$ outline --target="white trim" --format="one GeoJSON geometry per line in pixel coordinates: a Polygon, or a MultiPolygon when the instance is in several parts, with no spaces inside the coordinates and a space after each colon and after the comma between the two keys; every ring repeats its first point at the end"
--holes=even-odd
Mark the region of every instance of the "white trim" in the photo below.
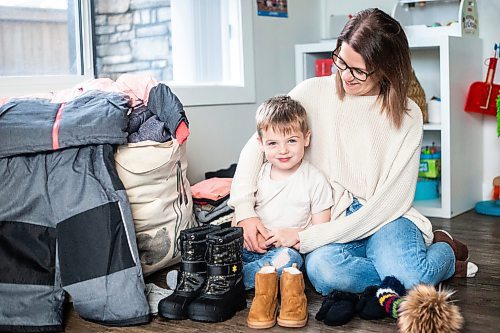
{"type": "Polygon", "coordinates": [[[226,104],[232,104],[255,103],[255,82],[253,48],[253,30],[252,26],[253,8],[253,1],[243,0],[239,0],[241,11],[242,37],[243,71],[243,85],[231,85],[201,84],[196,86],[178,85],[173,82],[168,83],[172,90],[179,98],[185,106],[217,105],[226,104]]]}
{"type": "Polygon", "coordinates": [[[82,39],[82,45],[85,46],[80,54],[83,58],[82,63],[83,63],[83,67],[81,72],[84,77],[92,77],[92,79],[94,75],[93,58],[93,51],[92,28],[92,14],[91,12],[92,8],[90,4],[90,0],[81,0],[81,23],[82,29],[81,33],[82,39]]]}
{"type": "Polygon", "coordinates": [[[8,77],[0,78],[0,97],[11,97],[45,93],[47,93],[72,87],[82,82],[94,78],[90,75],[69,75],[67,76],[44,76],[22,77],[8,77]]]}

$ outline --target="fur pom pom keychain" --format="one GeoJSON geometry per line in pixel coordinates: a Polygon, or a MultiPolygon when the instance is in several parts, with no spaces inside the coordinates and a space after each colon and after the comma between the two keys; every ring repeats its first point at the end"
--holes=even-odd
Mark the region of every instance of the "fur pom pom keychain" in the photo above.
{"type": "Polygon", "coordinates": [[[434,286],[421,284],[416,286],[410,290],[399,305],[397,323],[400,333],[411,333],[429,332],[450,333],[459,332],[463,325],[464,321],[458,306],[453,303],[451,296],[456,292],[445,289],[441,289],[437,290],[434,286]]]}

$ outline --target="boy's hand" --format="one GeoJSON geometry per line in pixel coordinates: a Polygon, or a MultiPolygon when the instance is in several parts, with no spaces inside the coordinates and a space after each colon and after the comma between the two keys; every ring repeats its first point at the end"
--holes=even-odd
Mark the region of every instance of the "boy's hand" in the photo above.
{"type": "Polygon", "coordinates": [[[268,248],[265,243],[266,242],[266,238],[264,238],[264,236],[262,234],[258,233],[257,236],[257,241],[259,248],[264,249],[268,249],[268,248]]]}
{"type": "Polygon", "coordinates": [[[244,248],[250,251],[260,253],[267,253],[267,248],[261,240],[259,243],[259,237],[267,240],[268,234],[267,230],[262,223],[260,219],[256,217],[252,217],[238,222],[238,226],[243,228],[244,236],[244,248]]]}
{"type": "Polygon", "coordinates": [[[298,232],[303,230],[300,228],[282,228],[284,229],[272,230],[268,232],[268,237],[265,244],[268,247],[272,246],[277,247],[295,247],[300,241],[299,237],[298,232]]]}

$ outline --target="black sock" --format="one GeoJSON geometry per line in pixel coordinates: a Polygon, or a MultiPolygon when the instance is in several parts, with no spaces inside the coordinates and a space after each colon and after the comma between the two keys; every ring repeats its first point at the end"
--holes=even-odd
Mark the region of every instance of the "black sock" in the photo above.
{"type": "Polygon", "coordinates": [[[354,317],[356,304],[358,300],[358,296],[353,293],[338,291],[333,291],[324,300],[320,309],[316,315],[316,320],[322,320],[327,326],[338,326],[346,324],[354,317]]]}
{"type": "Polygon", "coordinates": [[[380,305],[378,297],[377,298],[376,293],[380,286],[368,286],[365,290],[360,297],[360,299],[356,307],[356,311],[362,319],[369,320],[375,320],[384,318],[388,315],[384,308],[380,305]]]}

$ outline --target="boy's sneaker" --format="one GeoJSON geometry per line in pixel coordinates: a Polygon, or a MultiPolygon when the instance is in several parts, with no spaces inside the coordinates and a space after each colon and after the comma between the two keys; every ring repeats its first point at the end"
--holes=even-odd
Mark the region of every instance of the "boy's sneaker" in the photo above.
{"type": "Polygon", "coordinates": [[[467,245],[453,238],[450,233],[444,230],[435,230],[434,233],[434,238],[433,243],[440,242],[444,242],[450,245],[454,253],[456,261],[462,261],[466,262],[469,258],[469,253],[467,245]]]}

